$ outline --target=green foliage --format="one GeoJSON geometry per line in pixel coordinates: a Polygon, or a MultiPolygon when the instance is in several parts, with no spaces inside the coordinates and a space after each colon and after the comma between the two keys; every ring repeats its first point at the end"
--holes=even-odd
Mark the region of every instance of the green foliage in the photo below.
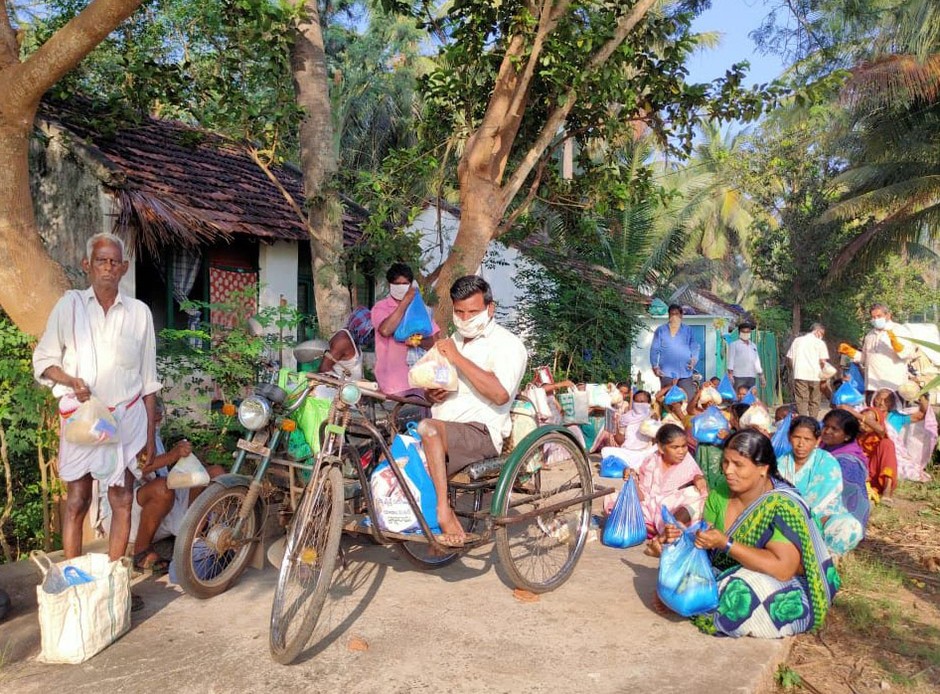
{"type": "Polygon", "coordinates": [[[3,481],[3,493],[0,497],[0,510],[5,502],[7,489],[12,487],[14,503],[7,522],[0,529],[9,542],[15,557],[43,546],[43,495],[38,457],[40,452],[47,463],[55,455],[58,443],[57,428],[57,411],[49,389],[37,385],[33,379],[32,366],[33,340],[14,325],[4,313],[0,312],[0,423],[6,442],[6,461],[10,467],[10,477],[0,470],[3,481]]]}
{"type": "MultiPolygon", "coordinates": [[[[112,119],[102,119],[101,127],[143,114],[180,120],[241,139],[255,142],[272,159],[282,159],[297,150],[296,132],[301,114],[295,103],[290,67],[290,50],[295,12],[287,2],[256,2],[252,0],[223,0],[201,4],[190,0],[156,0],[135,13],[53,88],[52,96],[65,99],[78,95],[92,95],[98,103],[111,107],[112,119]]],[[[26,27],[25,54],[33,51],[88,4],[82,0],[51,0],[47,12],[37,16],[26,27]]]]}
{"type": "Polygon", "coordinates": [[[786,690],[794,689],[800,687],[802,683],[802,679],[796,671],[784,664],[780,664],[775,674],[775,681],[778,686],[786,690]]]}
{"type": "Polygon", "coordinates": [[[230,464],[235,441],[226,435],[233,427],[232,419],[206,406],[213,400],[236,402],[260,379],[269,377],[281,355],[281,351],[290,347],[298,325],[308,318],[290,306],[268,307],[251,314],[258,288],[254,284],[231,294],[224,303],[186,302],[183,309],[198,309],[211,318],[197,329],[165,329],[160,333],[161,343],[158,356],[158,369],[164,382],[167,415],[163,429],[164,440],[168,445],[176,438],[187,438],[192,442],[197,455],[214,464],[230,464]],[[252,335],[247,320],[251,316],[267,331],[264,335],[252,335]]]}

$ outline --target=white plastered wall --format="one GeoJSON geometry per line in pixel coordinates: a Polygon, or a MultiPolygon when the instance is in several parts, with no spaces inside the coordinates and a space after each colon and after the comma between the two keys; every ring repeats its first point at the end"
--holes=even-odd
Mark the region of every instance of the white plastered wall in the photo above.
{"type": "MultiPolygon", "coordinates": [[[[297,306],[298,267],[298,244],[294,241],[279,240],[272,244],[263,243],[259,244],[259,280],[260,286],[259,309],[279,306],[283,302],[292,307],[297,306]]],[[[283,365],[292,368],[296,365],[290,350],[286,348],[283,352],[283,365]]],[[[268,330],[273,333],[279,331],[277,327],[271,326],[268,330]]]]}

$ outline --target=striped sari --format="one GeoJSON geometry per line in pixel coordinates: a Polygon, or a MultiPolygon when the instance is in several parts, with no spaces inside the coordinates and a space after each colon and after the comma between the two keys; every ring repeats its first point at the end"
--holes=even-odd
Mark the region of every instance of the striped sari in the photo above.
{"type": "Polygon", "coordinates": [[[733,637],[746,636],[777,638],[820,629],[841,582],[828,549],[805,503],[794,488],[784,482],[774,480],[774,489],[764,494],[744,510],[727,532],[735,542],[763,549],[775,535],[795,545],[800,553],[804,572],[787,581],[780,581],[768,575],[744,568],[722,551],[711,551],[710,556],[717,573],[720,605],[710,618],[716,631],[733,637]]]}

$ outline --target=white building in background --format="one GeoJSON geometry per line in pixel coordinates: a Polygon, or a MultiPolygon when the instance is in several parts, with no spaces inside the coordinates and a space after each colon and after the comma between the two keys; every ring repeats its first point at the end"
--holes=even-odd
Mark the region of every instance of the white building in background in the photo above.
{"type": "MultiPolygon", "coordinates": [[[[516,280],[518,272],[524,267],[537,268],[538,265],[527,259],[516,249],[496,241],[491,244],[482,265],[471,270],[481,276],[491,285],[500,320],[513,320],[525,297],[516,280]]],[[[420,233],[420,245],[422,253],[421,274],[430,273],[440,265],[448,254],[456,236],[459,224],[458,210],[450,206],[444,207],[429,204],[414,221],[411,229],[420,233]]]]}

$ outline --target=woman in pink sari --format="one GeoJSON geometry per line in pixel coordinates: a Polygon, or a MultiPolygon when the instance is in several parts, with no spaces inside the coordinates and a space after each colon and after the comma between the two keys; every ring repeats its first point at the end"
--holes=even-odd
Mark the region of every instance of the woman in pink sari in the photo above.
{"type": "Polygon", "coordinates": [[[648,456],[636,473],[637,477],[639,495],[649,538],[657,537],[665,527],[661,510],[664,505],[680,522],[687,524],[700,518],[708,491],[703,473],[688,451],[684,429],[672,424],[664,424],[656,433],[657,450],[648,456]]]}

